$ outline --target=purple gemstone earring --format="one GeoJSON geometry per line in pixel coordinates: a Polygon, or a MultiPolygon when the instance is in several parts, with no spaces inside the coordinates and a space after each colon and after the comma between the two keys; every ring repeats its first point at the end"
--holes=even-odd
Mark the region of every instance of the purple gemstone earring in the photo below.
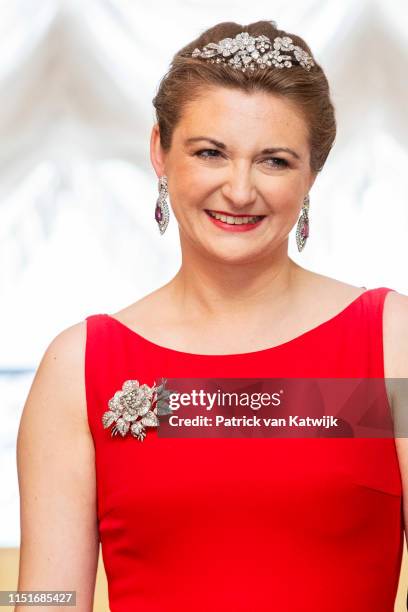
{"type": "Polygon", "coordinates": [[[296,232],[296,239],[298,251],[302,251],[309,235],[309,223],[308,212],[310,199],[308,194],[304,199],[302,209],[302,213],[298,220],[296,232]]]}
{"type": "Polygon", "coordinates": [[[156,202],[155,215],[155,219],[159,227],[160,235],[164,233],[167,227],[169,220],[169,209],[168,204],[166,198],[168,194],[168,190],[167,177],[163,175],[164,176],[160,177],[158,182],[159,196],[156,202]]]}

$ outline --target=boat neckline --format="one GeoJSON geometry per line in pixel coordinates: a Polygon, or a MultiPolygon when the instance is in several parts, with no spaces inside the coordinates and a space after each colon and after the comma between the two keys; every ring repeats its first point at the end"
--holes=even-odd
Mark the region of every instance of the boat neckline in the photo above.
{"type": "Polygon", "coordinates": [[[247,352],[222,354],[211,354],[193,353],[179,350],[161,345],[148,339],[111,315],[107,313],[102,313],[103,317],[117,325],[129,334],[137,338],[144,343],[158,350],[164,351],[173,354],[189,357],[224,359],[227,358],[239,358],[255,356],[270,353],[268,352],[278,351],[298,342],[328,326],[347,313],[368,294],[380,289],[384,289],[385,287],[372,288],[368,289],[364,287],[364,291],[356,297],[338,313],[314,327],[289,340],[274,346],[247,352]]]}

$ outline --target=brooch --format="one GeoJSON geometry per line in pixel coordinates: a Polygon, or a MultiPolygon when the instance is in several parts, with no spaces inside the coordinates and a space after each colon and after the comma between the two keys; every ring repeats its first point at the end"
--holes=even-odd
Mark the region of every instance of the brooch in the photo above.
{"type": "Polygon", "coordinates": [[[168,398],[171,391],[165,388],[166,379],[162,378],[160,386],[156,386],[156,383],[151,387],[146,384],[140,385],[138,380],[128,380],[123,383],[122,389],[116,392],[113,397],[108,402],[109,410],[104,413],[102,417],[103,428],[108,428],[114,423],[111,432],[112,436],[120,433],[123,437],[129,432],[140,441],[143,441],[146,435],[146,427],[157,427],[160,423],[158,416],[171,413],[172,411],[168,403],[168,398]]]}

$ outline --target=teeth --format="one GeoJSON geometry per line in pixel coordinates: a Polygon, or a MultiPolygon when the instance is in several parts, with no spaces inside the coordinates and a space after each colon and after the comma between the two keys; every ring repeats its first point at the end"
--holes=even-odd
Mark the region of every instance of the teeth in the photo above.
{"type": "Polygon", "coordinates": [[[263,217],[259,216],[253,216],[237,217],[229,216],[217,213],[210,211],[207,212],[213,217],[229,224],[237,224],[237,225],[241,224],[254,223],[259,221],[263,217]]]}

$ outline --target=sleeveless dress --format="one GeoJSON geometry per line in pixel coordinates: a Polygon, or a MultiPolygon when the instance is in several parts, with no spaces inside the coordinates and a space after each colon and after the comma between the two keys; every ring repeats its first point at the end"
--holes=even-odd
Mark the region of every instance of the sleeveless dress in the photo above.
{"type": "Polygon", "coordinates": [[[163,377],[384,377],[382,307],[389,287],[368,289],[334,317],[293,339],[277,346],[243,354],[215,355],[190,354],[153,343],[106,313],[88,315],[85,369],[88,421],[95,448],[98,523],[104,567],[107,574],[110,612],[216,612],[220,611],[249,612],[318,612],[393,612],[399,577],[403,547],[402,484],[394,438],[159,438],[156,428],[148,428],[144,441],[130,435],[113,437],[101,422],[109,401],[126,380],[135,379],[150,386],[163,377]]]}

